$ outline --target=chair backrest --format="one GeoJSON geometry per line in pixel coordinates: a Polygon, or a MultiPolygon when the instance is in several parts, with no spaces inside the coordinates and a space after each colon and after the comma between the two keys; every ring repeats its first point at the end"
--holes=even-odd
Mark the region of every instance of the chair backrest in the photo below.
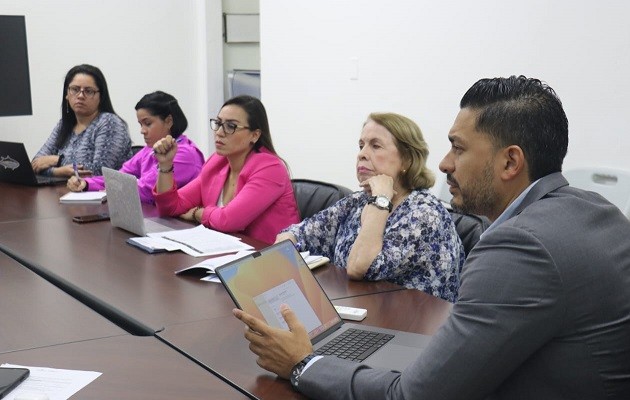
{"type": "Polygon", "coordinates": [[[292,184],[300,215],[302,219],[310,217],[320,211],[332,205],[353,191],[343,186],[324,182],[304,179],[292,179],[292,184]]]}
{"type": "Polygon", "coordinates": [[[589,167],[587,168],[579,168],[563,171],[563,173],[570,185],[582,189],[592,191],[598,193],[615,205],[630,219],[630,171],[618,169],[602,167],[589,167]]]}
{"type": "Polygon", "coordinates": [[[133,145],[132,148],[132,155],[134,155],[136,154],[146,146],[143,145],[133,145]]]}
{"type": "Polygon", "coordinates": [[[233,70],[228,73],[228,96],[231,98],[240,95],[249,95],[261,99],[261,79],[259,70],[233,70]]]}
{"type": "Polygon", "coordinates": [[[449,210],[459,236],[464,247],[466,257],[479,240],[482,233],[487,229],[491,222],[486,217],[470,214],[462,214],[449,210]]]}

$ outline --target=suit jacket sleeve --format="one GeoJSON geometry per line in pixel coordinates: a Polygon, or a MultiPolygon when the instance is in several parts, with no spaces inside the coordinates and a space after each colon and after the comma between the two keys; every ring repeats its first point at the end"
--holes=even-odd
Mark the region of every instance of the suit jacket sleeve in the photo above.
{"type": "Polygon", "coordinates": [[[344,362],[333,357],[326,357],[313,364],[300,379],[300,391],[312,398],[367,399],[482,399],[494,392],[511,373],[548,340],[561,325],[565,306],[561,296],[562,282],[552,258],[531,231],[504,223],[483,237],[471,253],[464,268],[459,299],[446,323],[435,335],[421,356],[402,373],[368,368],[359,364],[344,362]]]}

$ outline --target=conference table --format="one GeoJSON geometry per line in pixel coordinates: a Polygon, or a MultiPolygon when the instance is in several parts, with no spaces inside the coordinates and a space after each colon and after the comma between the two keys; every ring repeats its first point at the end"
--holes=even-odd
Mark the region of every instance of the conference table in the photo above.
{"type": "Polygon", "coordinates": [[[0,364],[4,363],[51,368],[102,372],[100,376],[79,391],[71,398],[100,400],[109,399],[142,400],[203,399],[248,399],[246,395],[223,381],[185,356],[153,337],[146,337],[123,335],[85,341],[72,342],[59,345],[24,350],[11,353],[0,354],[0,364]]]}
{"type": "Polygon", "coordinates": [[[94,339],[125,335],[127,332],[108,320],[100,316],[63,291],[43,279],[4,253],[0,253],[0,298],[2,321],[0,325],[0,353],[94,339]]]}
{"type": "Polygon", "coordinates": [[[188,399],[211,398],[242,399],[246,396],[181,354],[154,337],[133,336],[101,316],[5,254],[0,252],[0,298],[2,321],[0,325],[0,364],[14,364],[30,366],[45,366],[51,368],[96,371],[103,374],[80,391],[78,396],[83,399],[109,399],[114,398],[137,399],[188,399]]]}
{"type": "Polygon", "coordinates": [[[62,186],[40,187],[23,186],[4,183],[0,183],[0,222],[28,219],[33,219],[53,217],[64,215],[67,211],[60,207],[58,199],[69,190],[62,186]]]}
{"type": "MultiPolygon", "coordinates": [[[[249,351],[248,344],[244,337],[245,325],[232,316],[226,316],[167,327],[156,335],[185,352],[226,379],[250,393],[253,397],[261,399],[303,399],[304,397],[293,390],[286,380],[280,379],[256,365],[256,356],[249,351]]],[[[366,308],[369,314],[360,324],[364,324],[431,335],[440,327],[450,312],[450,303],[416,290],[398,290],[352,297],[333,301],[336,305],[366,308]]]]}
{"type": "MultiPolygon", "coordinates": [[[[222,285],[199,280],[203,275],[193,272],[175,276],[175,271],[195,264],[203,260],[178,252],[149,254],[125,243],[134,235],[114,227],[107,221],[84,224],[73,223],[71,217],[107,211],[107,204],[89,205],[81,204],[73,205],[59,204],[59,198],[68,191],[60,186],[33,188],[0,183],[0,249],[43,278],[86,305],[120,327],[133,339],[146,339],[166,348],[170,346],[190,358],[209,380],[216,374],[224,380],[253,398],[302,398],[292,391],[288,383],[259,368],[242,335],[244,326],[232,316],[233,303],[222,285]]],[[[344,269],[328,265],[314,270],[314,274],[330,298],[336,304],[368,308],[368,316],[362,323],[430,335],[434,333],[450,313],[451,304],[420,291],[406,289],[391,283],[348,280],[344,269]]],[[[193,227],[189,223],[176,219],[162,219],[161,223],[175,227],[193,227]]],[[[103,346],[114,346],[117,341],[129,343],[117,336],[101,337],[103,346]]],[[[146,217],[158,217],[155,206],[142,205],[146,217]]],[[[243,241],[257,248],[265,247],[263,243],[241,236],[243,241]]],[[[35,350],[29,350],[31,355],[36,360],[35,350]]],[[[44,360],[46,352],[40,348],[44,360]]]]}

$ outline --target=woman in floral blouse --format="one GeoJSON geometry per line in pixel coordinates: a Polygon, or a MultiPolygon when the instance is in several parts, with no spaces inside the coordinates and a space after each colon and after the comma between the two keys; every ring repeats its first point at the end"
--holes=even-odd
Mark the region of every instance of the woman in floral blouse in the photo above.
{"type": "Polygon", "coordinates": [[[357,160],[357,178],[363,191],[356,192],[317,214],[285,229],[277,237],[276,241],[291,239],[300,249],[329,257],[335,266],[345,268],[350,279],[385,280],[410,288],[418,289],[452,302],[456,302],[459,285],[459,274],[465,258],[464,251],[449,213],[428,189],[434,184],[434,176],[426,166],[428,147],[418,126],[408,118],[394,113],[371,113],[364,125],[360,136],[357,160]]]}

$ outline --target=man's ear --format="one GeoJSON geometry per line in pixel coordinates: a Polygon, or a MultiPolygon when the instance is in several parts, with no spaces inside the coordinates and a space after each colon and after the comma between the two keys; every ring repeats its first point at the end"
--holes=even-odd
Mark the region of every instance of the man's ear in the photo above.
{"type": "Polygon", "coordinates": [[[505,180],[512,180],[527,172],[527,165],[523,150],[518,145],[511,145],[501,150],[502,164],[502,170],[500,174],[501,178],[505,180]]]}

